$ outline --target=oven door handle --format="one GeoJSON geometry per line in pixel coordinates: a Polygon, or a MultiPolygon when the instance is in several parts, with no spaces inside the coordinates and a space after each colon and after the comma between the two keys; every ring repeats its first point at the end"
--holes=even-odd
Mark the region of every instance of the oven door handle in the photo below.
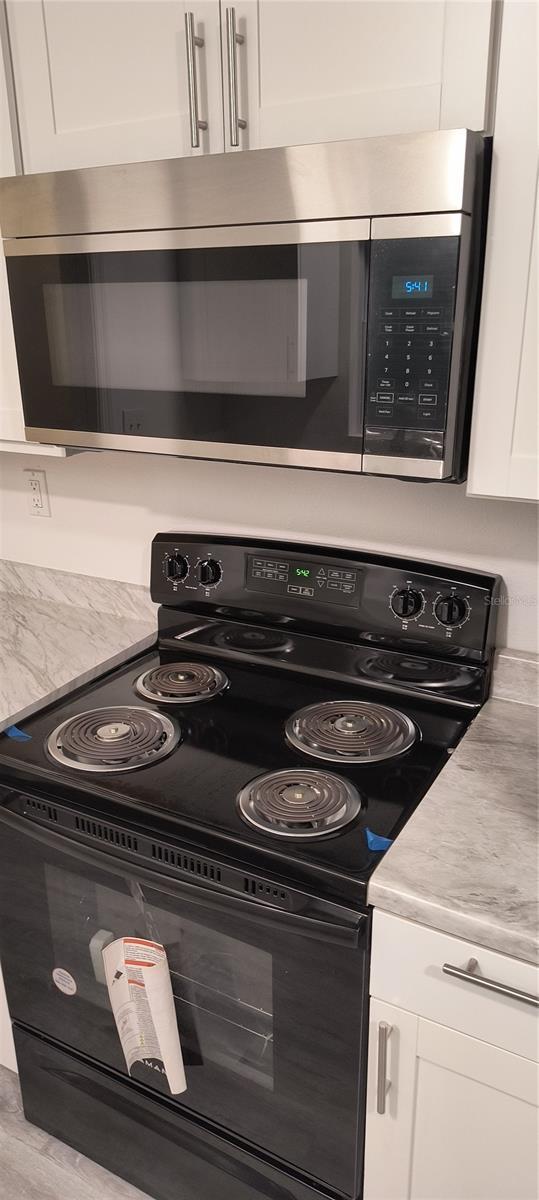
{"type": "Polygon", "coordinates": [[[70,854],[90,866],[114,873],[152,887],[164,894],[206,907],[230,912],[251,920],[270,921],[272,928],[350,947],[357,947],[367,925],[367,916],[350,909],[305,895],[307,901],[312,900],[313,915],[309,912],[298,912],[275,907],[249,896],[239,896],[218,888],[211,888],[186,880],[178,880],[147,867],[112,854],[107,850],[97,850],[58,830],[51,830],[0,806],[0,824],[32,838],[53,849],[70,854]]]}

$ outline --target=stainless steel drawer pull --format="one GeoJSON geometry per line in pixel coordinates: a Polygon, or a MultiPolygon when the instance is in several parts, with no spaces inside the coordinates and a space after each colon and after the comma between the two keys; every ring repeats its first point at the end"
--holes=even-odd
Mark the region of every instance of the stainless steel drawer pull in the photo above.
{"type": "Polygon", "coordinates": [[[392,1026],[382,1020],[378,1025],[378,1056],[377,1079],[377,1114],[384,1115],[386,1108],[386,1097],[391,1085],[387,1080],[387,1045],[389,1037],[392,1031],[392,1026]]]}
{"type": "Polygon", "coordinates": [[[206,121],[199,119],[198,106],[198,83],[195,53],[195,47],[200,48],[204,46],[204,38],[195,35],[194,26],[194,14],[191,10],[185,13],[185,24],[189,104],[191,146],[197,149],[200,145],[200,130],[207,130],[208,125],[206,121]]]}
{"type": "Polygon", "coordinates": [[[478,966],[478,959],[470,958],[465,969],[457,967],[447,963],[443,964],[442,970],[446,974],[471,983],[477,986],[539,1008],[539,996],[524,991],[482,976],[475,973],[478,966]]]}
{"type": "Polygon", "coordinates": [[[227,7],[226,13],[227,47],[228,69],[229,103],[230,141],[232,147],[239,147],[239,130],[246,128],[247,122],[238,116],[238,92],[236,46],[244,43],[244,37],[236,32],[236,15],[234,7],[227,7]]]}

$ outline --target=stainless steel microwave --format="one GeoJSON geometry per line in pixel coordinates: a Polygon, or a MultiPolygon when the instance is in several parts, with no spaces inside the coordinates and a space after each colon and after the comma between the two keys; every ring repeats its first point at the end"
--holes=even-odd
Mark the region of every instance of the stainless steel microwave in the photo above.
{"type": "Polygon", "coordinates": [[[0,223],[3,233],[27,438],[76,447],[133,450],[193,457],[452,481],[465,477],[480,290],[488,144],[480,134],[457,130],[116,166],[4,179],[0,185],[0,223]]]}

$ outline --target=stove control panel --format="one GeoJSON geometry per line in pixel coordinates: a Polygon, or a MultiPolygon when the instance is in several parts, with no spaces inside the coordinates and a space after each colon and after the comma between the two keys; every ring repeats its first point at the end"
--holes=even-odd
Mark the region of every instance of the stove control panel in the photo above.
{"type": "Polygon", "coordinates": [[[247,587],[255,591],[265,592],[271,595],[281,596],[284,600],[302,598],[312,602],[357,607],[359,603],[359,588],[358,569],[338,562],[333,564],[313,560],[293,559],[283,556],[266,558],[258,555],[247,555],[247,587]]]}
{"type": "Polygon", "coordinates": [[[259,621],[318,634],[419,653],[423,650],[475,661],[482,660],[492,637],[498,602],[500,579],[476,571],[313,545],[215,537],[204,540],[197,534],[159,534],[154,540],[152,550],[152,599],[167,607],[246,621],[259,621]]]}

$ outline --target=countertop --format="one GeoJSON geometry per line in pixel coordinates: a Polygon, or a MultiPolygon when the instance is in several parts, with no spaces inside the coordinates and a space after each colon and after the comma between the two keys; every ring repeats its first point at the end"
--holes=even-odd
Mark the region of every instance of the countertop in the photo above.
{"type": "MultiPolygon", "coordinates": [[[[493,696],[485,704],[424,799],[371,878],[368,893],[369,903],[377,907],[532,963],[539,962],[539,912],[537,772],[538,710],[535,705],[493,696]]],[[[519,692],[505,660],[500,666],[504,686],[519,692]]],[[[518,667],[528,680],[534,676],[529,659],[526,668],[518,667]]],[[[516,655],[514,661],[521,663],[524,657],[516,655]]],[[[534,686],[526,694],[533,699],[534,686]]]]}
{"type": "MultiPolygon", "coordinates": [[[[492,696],[473,722],[462,741],[370,881],[368,902],[378,907],[530,962],[539,962],[538,933],[537,806],[537,662],[532,656],[507,651],[498,656],[492,696]]],[[[156,630],[156,611],[145,588],[0,561],[0,729],[29,715],[49,693],[61,694],[75,677],[92,678],[130,646],[151,644],[156,630]]]]}
{"type": "Polygon", "coordinates": [[[111,668],[126,649],[140,643],[144,646],[155,639],[157,610],[145,588],[0,561],[0,731],[28,717],[46,697],[59,697],[76,679],[86,683],[109,664],[111,668]]]}

